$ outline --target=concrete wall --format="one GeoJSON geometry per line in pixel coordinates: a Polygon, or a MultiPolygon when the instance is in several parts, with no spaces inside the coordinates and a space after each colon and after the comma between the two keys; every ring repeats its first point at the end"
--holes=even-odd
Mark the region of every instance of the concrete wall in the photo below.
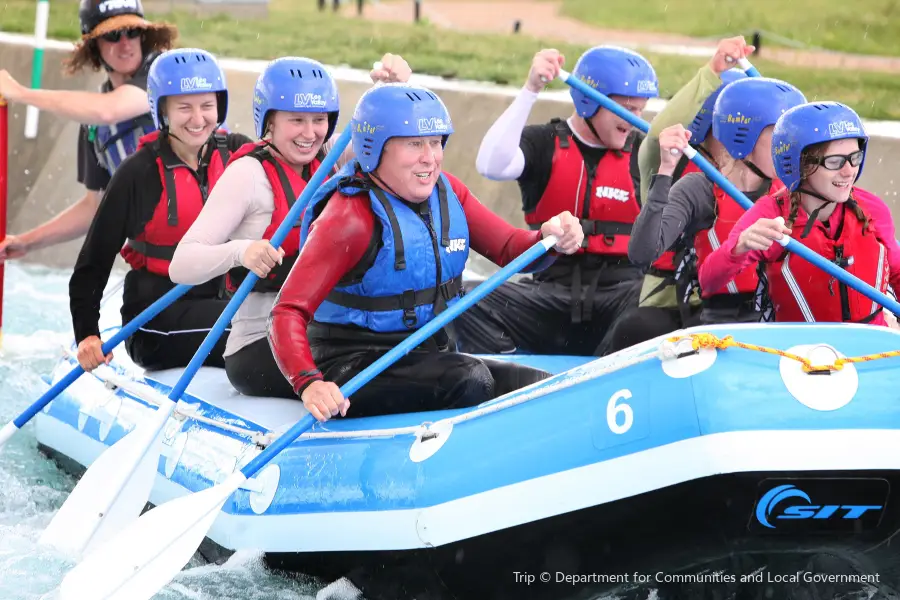
{"type": "MultiPolygon", "coordinates": [[[[77,126],[63,121],[46,112],[41,112],[39,134],[37,140],[24,140],[24,107],[13,105],[10,117],[10,233],[18,233],[45,221],[68,206],[83,194],[83,188],[76,183],[75,145],[77,126]]],[[[438,92],[453,116],[455,131],[445,153],[445,169],[460,177],[485,204],[511,223],[524,227],[517,184],[513,182],[492,182],[480,176],[474,168],[475,155],[484,133],[508,105],[518,89],[472,83],[446,82],[438,78],[423,76],[415,79],[438,92]]],[[[896,124],[874,124],[867,124],[872,138],[861,185],[882,196],[891,207],[896,219],[900,217],[900,199],[897,195],[895,156],[900,147],[896,124]]],[[[230,92],[229,127],[253,137],[252,92],[256,77],[265,64],[261,61],[222,60],[227,72],[230,92]]],[[[59,65],[66,53],[64,44],[54,44],[45,55],[44,88],[95,89],[101,80],[101,75],[73,78],[62,78],[59,65]]],[[[362,92],[370,86],[366,73],[339,67],[332,70],[338,80],[342,103],[339,130],[346,125],[362,92]]],[[[18,80],[28,82],[32,50],[30,46],[9,43],[16,36],[0,35],[0,66],[10,69],[18,80]]],[[[554,116],[568,116],[571,105],[565,92],[546,92],[531,111],[529,123],[545,122],[554,116]]],[[[74,264],[80,244],[80,240],[32,254],[30,260],[53,266],[68,267],[74,264]]],[[[650,120],[664,103],[650,103],[644,118],[650,120]]]]}

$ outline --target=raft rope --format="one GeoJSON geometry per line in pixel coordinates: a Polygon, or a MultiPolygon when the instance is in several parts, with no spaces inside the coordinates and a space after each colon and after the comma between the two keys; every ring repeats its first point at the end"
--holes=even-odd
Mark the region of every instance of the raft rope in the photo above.
{"type": "MultiPolygon", "coordinates": [[[[122,377],[112,372],[100,372],[99,368],[92,373],[104,383],[105,387],[111,391],[110,397],[115,395],[118,389],[147,403],[158,407],[170,400],[148,384],[142,383],[126,377],[122,377]]],[[[268,439],[269,432],[266,432],[239,427],[222,421],[213,419],[197,414],[200,405],[178,402],[173,415],[176,420],[183,421],[188,418],[224,430],[249,438],[255,443],[262,443],[264,439],[268,439]]],[[[66,348],[65,355],[71,359],[77,360],[77,355],[66,348]]],[[[104,406],[107,402],[98,402],[93,406],[98,407],[104,406]]]]}
{"type": "Polygon", "coordinates": [[[731,335],[720,338],[713,334],[707,333],[697,333],[684,336],[676,336],[668,338],[667,341],[674,343],[687,339],[691,340],[693,350],[697,351],[704,348],[722,350],[732,347],[772,354],[800,362],[803,366],[803,372],[819,374],[842,370],[845,364],[860,363],[881,359],[900,357],[900,350],[891,351],[855,357],[839,358],[829,365],[813,365],[810,360],[783,350],[735,341],[731,335]]]}
{"type": "MultiPolygon", "coordinates": [[[[687,335],[663,336],[645,342],[617,355],[602,358],[518,390],[505,399],[488,402],[479,408],[438,422],[427,421],[415,426],[367,430],[306,432],[297,439],[360,439],[387,438],[408,435],[426,439],[437,435],[431,428],[438,424],[454,425],[492,414],[653,359],[662,361],[675,360],[686,355],[678,349],[680,342],[690,339],[692,354],[704,349],[724,350],[735,347],[779,356],[800,362],[805,373],[818,374],[841,370],[846,364],[867,362],[880,359],[900,357],[900,350],[855,357],[839,358],[829,365],[813,365],[810,360],[783,350],[736,341],[732,336],[719,337],[709,333],[696,333],[687,335]]],[[[182,421],[189,419],[245,437],[261,448],[266,448],[294,423],[264,432],[237,426],[197,414],[200,405],[179,403],[174,412],[175,418],[182,421]]],[[[93,372],[114,392],[117,388],[157,407],[168,399],[149,385],[110,373],[93,372]]],[[[72,359],[76,359],[75,354],[66,348],[65,354],[72,359]]]]}
{"type": "MultiPolygon", "coordinates": [[[[437,422],[428,421],[413,426],[368,430],[308,432],[299,436],[297,440],[387,438],[408,435],[427,438],[435,435],[431,428],[438,423],[453,425],[485,416],[629,367],[661,356],[658,350],[654,350],[649,342],[645,342],[618,356],[600,359],[546,380],[540,381],[515,391],[510,398],[488,402],[480,408],[437,422]]],[[[190,419],[247,437],[259,447],[266,448],[294,423],[287,423],[283,426],[266,432],[244,428],[196,414],[199,405],[178,403],[173,415],[180,420],[190,419]]],[[[149,385],[105,371],[112,371],[102,366],[91,373],[102,381],[115,394],[115,387],[157,407],[169,399],[149,385]]],[[[64,354],[72,360],[77,360],[77,355],[66,348],[64,354]]]]}

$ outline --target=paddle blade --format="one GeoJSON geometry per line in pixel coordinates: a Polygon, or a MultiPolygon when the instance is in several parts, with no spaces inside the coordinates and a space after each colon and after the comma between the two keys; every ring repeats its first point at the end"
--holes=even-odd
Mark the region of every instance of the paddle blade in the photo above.
{"type": "Polygon", "coordinates": [[[12,422],[8,422],[0,431],[0,447],[2,447],[15,433],[19,431],[19,428],[12,422]]]}
{"type": "Polygon", "coordinates": [[[231,494],[247,479],[238,470],[220,485],[162,504],[143,515],[89,555],[64,578],[60,588],[60,600],[149,600],[164,586],[173,579],[194,554],[231,494]]]}
{"type": "Polygon", "coordinates": [[[41,536],[39,542],[73,556],[88,552],[138,518],[148,499],[157,473],[165,424],[176,405],[170,401],[170,406],[160,407],[152,420],[141,425],[103,452],[90,466],[41,536]]]}

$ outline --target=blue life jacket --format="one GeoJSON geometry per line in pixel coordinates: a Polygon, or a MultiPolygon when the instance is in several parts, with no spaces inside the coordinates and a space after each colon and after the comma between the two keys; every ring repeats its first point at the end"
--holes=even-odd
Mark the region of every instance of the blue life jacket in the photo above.
{"type": "Polygon", "coordinates": [[[407,332],[420,328],[457,301],[463,292],[462,277],[469,251],[469,230],[462,206],[446,177],[441,175],[428,201],[418,205],[405,202],[375,186],[366,178],[355,175],[356,162],[352,161],[320,187],[305,210],[300,233],[300,249],[305,244],[312,221],[320,214],[335,191],[347,196],[367,193],[376,219],[376,227],[369,250],[357,266],[340,281],[318,308],[314,316],[316,322],[342,325],[353,325],[380,333],[407,332]]]}
{"type": "Polygon", "coordinates": [[[123,160],[135,152],[142,137],[157,130],[149,112],[137,117],[112,125],[100,125],[90,129],[89,139],[92,143],[99,163],[112,176],[123,160]]]}

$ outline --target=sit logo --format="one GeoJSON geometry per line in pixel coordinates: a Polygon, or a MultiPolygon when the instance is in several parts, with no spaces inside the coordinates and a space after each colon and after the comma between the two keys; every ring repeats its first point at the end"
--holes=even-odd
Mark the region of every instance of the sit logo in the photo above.
{"type": "Polygon", "coordinates": [[[628,202],[630,195],[629,191],[607,186],[598,186],[595,191],[595,194],[597,198],[614,200],[620,202],[628,202]]]}
{"type": "Polygon", "coordinates": [[[833,137],[848,134],[861,134],[861,129],[856,124],[851,121],[837,121],[829,123],[829,134],[833,137]]]}
{"type": "Polygon", "coordinates": [[[208,82],[205,77],[198,76],[194,76],[189,78],[182,78],[180,82],[181,92],[191,91],[199,91],[212,89],[212,84],[208,82]]]}
{"type": "Polygon", "coordinates": [[[321,95],[312,93],[298,93],[294,95],[294,108],[322,108],[326,106],[326,102],[321,95]]]}
{"type": "Polygon", "coordinates": [[[455,252],[460,252],[465,251],[466,247],[466,240],[463,238],[458,238],[449,240],[449,244],[445,251],[449,254],[455,252]]]}

